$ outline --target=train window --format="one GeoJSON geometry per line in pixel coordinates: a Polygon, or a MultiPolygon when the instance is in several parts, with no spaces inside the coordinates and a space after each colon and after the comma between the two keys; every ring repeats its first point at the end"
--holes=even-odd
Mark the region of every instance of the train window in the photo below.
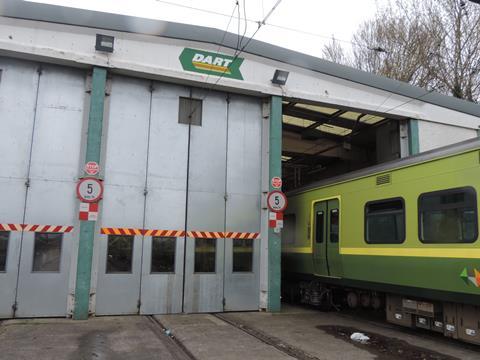
{"type": "Polygon", "coordinates": [[[404,242],[405,238],[405,218],[404,201],[400,198],[391,199],[369,202],[365,205],[365,241],[370,244],[399,244],[404,242]]]}
{"type": "Polygon", "coordinates": [[[321,243],[325,240],[323,239],[324,235],[324,212],[322,211],[318,211],[316,212],[315,229],[315,242],[317,243],[321,243]]]}
{"type": "Polygon", "coordinates": [[[337,209],[332,209],[330,212],[330,231],[329,238],[331,243],[337,243],[339,240],[339,210],[337,209]]]}
{"type": "Polygon", "coordinates": [[[284,245],[291,245],[295,244],[296,226],[296,215],[294,214],[285,214],[283,219],[284,223],[284,227],[281,233],[282,243],[284,245]]]}
{"type": "Polygon", "coordinates": [[[253,251],[254,239],[232,239],[233,247],[233,272],[253,272],[253,251]]]}
{"type": "Polygon", "coordinates": [[[175,261],[176,237],[152,237],[151,264],[151,273],[175,273],[175,261]]]}
{"type": "Polygon", "coordinates": [[[9,232],[5,232],[3,231],[1,232],[0,233],[0,272],[5,272],[6,270],[6,265],[8,248],[9,232]]]}
{"type": "Polygon", "coordinates": [[[33,268],[33,272],[59,272],[60,270],[61,253],[63,234],[61,233],[35,233],[34,242],[33,268]]]}
{"type": "Polygon", "coordinates": [[[421,194],[418,201],[419,215],[419,238],[424,243],[472,243],[478,238],[477,210],[476,191],[470,187],[466,187],[432,192],[421,194]]]}
{"type": "Polygon", "coordinates": [[[201,272],[204,273],[215,273],[216,269],[216,249],[217,239],[207,238],[196,238],[195,241],[194,271],[197,273],[201,272]]]}
{"type": "Polygon", "coordinates": [[[109,235],[108,237],[107,256],[106,273],[132,273],[132,264],[134,241],[134,236],[120,235],[109,235]]]}

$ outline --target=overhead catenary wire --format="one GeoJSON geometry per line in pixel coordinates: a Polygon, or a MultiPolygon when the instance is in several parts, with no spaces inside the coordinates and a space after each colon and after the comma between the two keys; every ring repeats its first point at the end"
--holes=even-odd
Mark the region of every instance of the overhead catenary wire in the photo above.
{"type": "MultiPolygon", "coordinates": [[[[275,4],[265,17],[262,20],[257,22],[258,26],[254,33],[252,35],[247,41],[240,49],[236,49],[231,63],[232,64],[237,60],[239,56],[247,47],[258,32],[261,29],[265,22],[271,15],[281,2],[283,0],[278,0],[275,4]]],[[[211,87],[209,87],[205,95],[201,99],[202,101],[205,100],[223,77],[228,69],[227,67],[218,77],[211,87]]],[[[190,119],[194,113],[197,109],[196,106],[188,116],[190,119]]]]}
{"type": "MultiPolygon", "coordinates": [[[[253,23],[258,25],[259,22],[262,22],[264,26],[272,27],[292,32],[299,34],[306,35],[329,40],[335,39],[335,41],[341,42],[346,44],[358,46],[369,50],[376,51],[370,47],[360,43],[350,40],[343,39],[338,37],[334,34],[327,35],[303,30],[290,27],[266,22],[269,16],[268,14],[260,21],[249,18],[244,15],[244,17],[240,17],[240,20],[247,22],[253,23]]],[[[179,7],[212,15],[220,16],[229,18],[230,15],[220,12],[203,8],[181,4],[176,3],[171,1],[161,0],[154,0],[163,4],[172,6],[179,7]]],[[[262,16],[263,14],[263,7],[262,9],[262,16]]],[[[270,13],[274,11],[270,11],[270,13]]]]}
{"type": "MultiPolygon", "coordinates": [[[[235,10],[239,8],[239,1],[237,0],[235,1],[235,5],[233,9],[226,27],[223,33],[222,39],[221,39],[217,49],[216,51],[216,55],[218,55],[222,47],[229,28],[235,12],[235,10]]],[[[204,84],[207,84],[210,76],[210,74],[207,74],[204,84]]],[[[191,116],[193,113],[189,115],[191,116]]]]}

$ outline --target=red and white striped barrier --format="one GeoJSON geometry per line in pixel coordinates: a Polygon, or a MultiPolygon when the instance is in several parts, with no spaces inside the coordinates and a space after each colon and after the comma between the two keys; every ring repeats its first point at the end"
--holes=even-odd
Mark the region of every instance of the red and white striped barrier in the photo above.
{"type": "Polygon", "coordinates": [[[0,224],[0,231],[22,231],[23,229],[22,224],[0,224]]]}
{"type": "Polygon", "coordinates": [[[216,232],[198,231],[187,231],[187,235],[188,237],[197,238],[224,238],[224,236],[223,232],[216,232]]]}
{"type": "Polygon", "coordinates": [[[74,226],[53,225],[49,225],[27,224],[0,224],[0,231],[14,231],[35,232],[39,232],[62,233],[69,233],[73,231],[74,226]]]}

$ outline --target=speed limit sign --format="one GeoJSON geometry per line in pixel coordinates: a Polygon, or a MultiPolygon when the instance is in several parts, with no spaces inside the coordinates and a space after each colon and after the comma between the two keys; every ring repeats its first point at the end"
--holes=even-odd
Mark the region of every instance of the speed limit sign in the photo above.
{"type": "Polygon", "coordinates": [[[274,212],[282,212],[286,209],[287,205],[287,200],[286,196],[283,192],[279,191],[273,191],[268,194],[267,199],[267,204],[269,209],[274,212]]]}
{"type": "Polygon", "coordinates": [[[99,201],[102,197],[103,193],[103,185],[100,179],[90,177],[86,177],[79,180],[77,184],[77,195],[79,199],[83,202],[91,203],[99,201]]]}

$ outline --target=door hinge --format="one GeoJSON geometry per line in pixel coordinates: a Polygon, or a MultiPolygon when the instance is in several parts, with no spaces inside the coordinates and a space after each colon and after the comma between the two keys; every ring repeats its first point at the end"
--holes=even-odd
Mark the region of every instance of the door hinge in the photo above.
{"type": "Polygon", "coordinates": [[[28,189],[30,186],[30,179],[27,179],[25,183],[25,185],[28,189]]]}
{"type": "Polygon", "coordinates": [[[141,301],[142,300],[138,299],[137,304],[137,308],[140,312],[141,305],[141,301]]]}
{"type": "Polygon", "coordinates": [[[223,297],[222,302],[223,307],[227,306],[226,305],[226,299],[227,298],[223,297]]]}

